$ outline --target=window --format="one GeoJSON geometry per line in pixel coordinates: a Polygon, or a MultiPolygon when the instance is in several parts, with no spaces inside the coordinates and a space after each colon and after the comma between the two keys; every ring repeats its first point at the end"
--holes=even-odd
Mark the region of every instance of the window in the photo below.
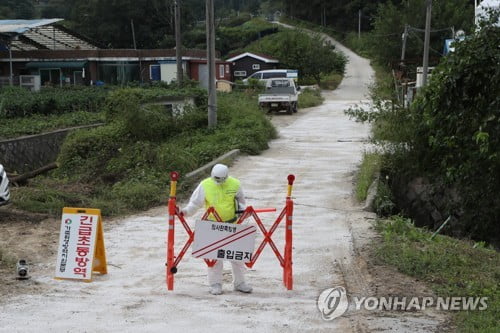
{"type": "Polygon", "coordinates": [[[224,65],[219,65],[219,78],[224,78],[224,65]]]}
{"type": "Polygon", "coordinates": [[[287,80],[274,80],[271,82],[271,86],[274,87],[290,87],[290,82],[287,80]]]}
{"type": "Polygon", "coordinates": [[[252,74],[250,77],[250,78],[257,79],[262,79],[262,73],[257,72],[257,73],[252,74]]]}
{"type": "Polygon", "coordinates": [[[260,64],[252,64],[252,69],[255,70],[260,70],[260,64]]]}
{"type": "Polygon", "coordinates": [[[284,78],[286,77],[286,73],[284,72],[266,72],[268,73],[263,73],[263,79],[278,78],[284,78]]]}
{"type": "Polygon", "coordinates": [[[225,70],[228,75],[230,73],[230,69],[229,65],[226,64],[225,66],[225,70]]]}
{"type": "Polygon", "coordinates": [[[245,71],[235,71],[234,74],[235,77],[245,77],[247,76],[247,72],[245,71]]]}
{"type": "Polygon", "coordinates": [[[118,85],[133,81],[140,81],[139,71],[139,67],[137,63],[117,62],[106,63],[100,64],[98,68],[99,72],[99,80],[104,82],[110,84],[118,85]]]}

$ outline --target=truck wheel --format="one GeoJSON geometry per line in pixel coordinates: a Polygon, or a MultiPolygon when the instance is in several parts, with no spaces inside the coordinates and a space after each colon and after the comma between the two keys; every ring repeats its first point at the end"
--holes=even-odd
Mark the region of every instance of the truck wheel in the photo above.
{"type": "Polygon", "coordinates": [[[291,115],[293,112],[293,108],[291,105],[287,107],[287,112],[286,113],[291,115]]]}
{"type": "Polygon", "coordinates": [[[293,111],[295,114],[298,110],[297,104],[296,102],[293,106],[293,111]]]}

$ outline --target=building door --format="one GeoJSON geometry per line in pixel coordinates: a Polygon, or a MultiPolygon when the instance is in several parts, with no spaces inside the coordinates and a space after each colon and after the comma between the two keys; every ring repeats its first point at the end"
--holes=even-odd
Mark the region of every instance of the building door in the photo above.
{"type": "Polygon", "coordinates": [[[57,68],[53,69],[40,69],[41,85],[44,86],[46,85],[61,86],[61,72],[60,68],[57,68]]]}
{"type": "Polygon", "coordinates": [[[198,69],[199,73],[199,82],[200,86],[205,88],[208,89],[208,66],[205,64],[199,64],[198,69]]]}
{"type": "Polygon", "coordinates": [[[161,77],[161,74],[160,65],[150,65],[150,80],[153,81],[160,81],[161,77]]]}
{"type": "Polygon", "coordinates": [[[82,85],[84,84],[83,75],[83,71],[74,71],[73,74],[73,81],[74,85],[82,85]]]}

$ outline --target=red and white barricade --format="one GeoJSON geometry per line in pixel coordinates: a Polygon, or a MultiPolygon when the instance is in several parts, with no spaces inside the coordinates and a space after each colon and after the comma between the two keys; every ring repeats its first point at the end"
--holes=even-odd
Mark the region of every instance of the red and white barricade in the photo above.
{"type": "MultiPolygon", "coordinates": [[[[271,247],[283,269],[283,283],[288,290],[293,290],[292,251],[292,244],[293,234],[292,230],[293,214],[293,201],[291,197],[293,183],[295,179],[294,174],[287,177],[288,182],[287,193],[285,205],[277,218],[268,230],[258,215],[258,213],[277,211],[275,208],[254,209],[252,206],[248,206],[242,213],[235,224],[240,224],[248,219],[253,219],[264,237],[260,244],[251,256],[249,261],[245,262],[247,267],[252,268],[258,259],[261,253],[267,244],[271,247]],[[283,255],[279,250],[275,242],[273,241],[272,236],[284,218],[285,222],[285,241],[283,255]]],[[[176,202],[176,187],[179,175],[176,171],[170,174],[171,179],[170,194],[168,202],[168,210],[169,218],[167,238],[167,244],[166,281],[168,290],[174,290],[174,276],[182,259],[194,240],[194,232],[187,223],[183,214],[181,214],[176,202]],[[182,248],[176,255],[174,246],[175,242],[175,226],[176,218],[180,221],[186,232],[188,237],[182,248]]],[[[220,244],[226,244],[237,239],[238,235],[226,237],[226,242],[218,241],[210,245],[210,250],[216,250],[220,244]]],[[[218,222],[223,222],[213,207],[209,207],[201,219],[206,220],[209,215],[213,215],[218,222]]],[[[217,262],[213,259],[203,259],[210,268],[217,262]]],[[[248,235],[250,232],[241,231],[241,237],[248,235]]]]}

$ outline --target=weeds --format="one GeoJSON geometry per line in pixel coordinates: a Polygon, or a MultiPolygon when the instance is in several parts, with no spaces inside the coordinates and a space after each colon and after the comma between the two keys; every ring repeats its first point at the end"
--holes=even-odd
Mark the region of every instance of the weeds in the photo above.
{"type": "Polygon", "coordinates": [[[492,249],[474,245],[474,243],[439,235],[431,240],[432,233],[423,229],[415,227],[410,220],[399,216],[394,216],[389,219],[380,221],[377,226],[378,231],[383,235],[383,242],[376,247],[376,257],[383,262],[397,267],[401,272],[418,278],[430,284],[438,296],[447,297],[455,296],[470,297],[488,297],[488,308],[483,311],[462,311],[454,313],[454,322],[457,326],[457,332],[497,332],[499,327],[498,318],[500,318],[500,254],[492,249]]]}
{"type": "Polygon", "coordinates": [[[301,108],[306,108],[315,106],[319,105],[323,103],[324,99],[321,95],[321,93],[318,89],[304,88],[298,97],[298,107],[301,108]]]}
{"type": "Polygon", "coordinates": [[[380,164],[381,158],[379,154],[375,153],[368,153],[364,152],[362,162],[358,174],[356,184],[356,197],[358,201],[362,201],[367,198],[368,190],[371,185],[376,178],[377,175],[380,170],[380,164]]]}
{"type": "Polygon", "coordinates": [[[97,128],[76,131],[68,136],[63,145],[59,157],[60,167],[48,176],[32,182],[28,188],[12,188],[12,201],[15,206],[33,212],[44,212],[56,215],[65,206],[99,207],[104,215],[112,215],[147,209],[160,204],[168,195],[169,171],[179,171],[181,176],[225,153],[236,148],[247,154],[257,154],[268,147],[268,140],[276,136],[276,132],[267,118],[258,108],[255,96],[240,92],[218,95],[218,127],[208,130],[206,109],[193,107],[175,116],[156,106],[141,107],[141,98],[131,98],[127,91],[142,97],[141,90],[136,88],[128,88],[121,91],[115,90],[107,102],[107,124],[97,128]]]}

